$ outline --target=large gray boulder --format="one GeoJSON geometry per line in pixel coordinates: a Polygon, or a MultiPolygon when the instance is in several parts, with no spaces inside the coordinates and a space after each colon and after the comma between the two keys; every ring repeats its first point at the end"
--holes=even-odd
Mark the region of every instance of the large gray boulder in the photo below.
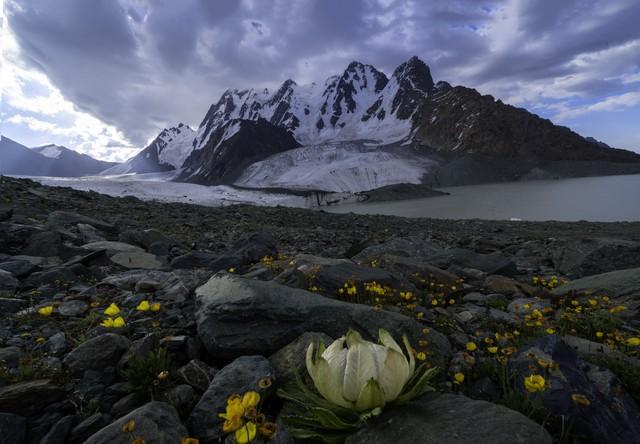
{"type": "Polygon", "coordinates": [[[593,293],[604,294],[615,297],[640,296],[640,268],[626,269],[586,277],[569,282],[553,290],[553,294],[560,296],[575,292],[580,293],[588,291],[593,293]]]}
{"type": "Polygon", "coordinates": [[[221,419],[217,416],[225,410],[227,398],[233,394],[242,394],[251,390],[260,392],[264,395],[264,390],[261,391],[258,384],[261,379],[269,378],[275,381],[275,373],[266,358],[259,356],[244,356],[235,360],[217,373],[208,388],[192,411],[188,421],[188,426],[192,436],[199,439],[201,444],[218,443],[222,435],[221,419]]]}
{"type": "Polygon", "coordinates": [[[188,432],[181,422],[178,413],[175,408],[165,402],[152,401],[136,409],[89,437],[83,444],[129,444],[133,441],[130,435],[122,432],[122,427],[131,420],[135,421],[134,435],[143,438],[147,444],[173,444],[180,443],[182,438],[188,436],[188,432]]]}
{"type": "Polygon", "coordinates": [[[18,288],[19,284],[19,280],[11,273],[0,269],[0,291],[5,292],[12,293],[18,288]]]}
{"type": "Polygon", "coordinates": [[[640,242],[616,239],[597,239],[584,239],[576,241],[572,241],[566,245],[557,248],[551,253],[555,269],[572,278],[587,276],[617,270],[640,266],[640,242]]]}
{"type": "Polygon", "coordinates": [[[12,413],[23,416],[29,416],[34,414],[51,404],[62,399],[65,395],[65,391],[59,386],[55,384],[50,380],[34,380],[10,385],[0,388],[0,412],[12,413]]]}
{"type": "Polygon", "coordinates": [[[220,359],[232,359],[243,355],[258,354],[269,356],[306,332],[322,332],[333,338],[344,335],[349,328],[357,329],[370,339],[377,339],[379,329],[384,328],[399,340],[402,334],[407,334],[413,345],[420,339],[427,339],[435,363],[451,353],[450,345],[446,337],[432,329],[424,330],[422,325],[414,319],[400,314],[376,309],[370,306],[344,302],[323,297],[317,294],[269,282],[248,279],[220,271],[205,284],[196,290],[196,318],[198,333],[202,342],[211,356],[220,359]]]}
{"type": "Polygon", "coordinates": [[[432,400],[428,396],[418,399],[404,406],[386,411],[378,418],[374,419],[346,440],[345,444],[388,444],[409,443],[434,444],[551,444],[552,440],[548,433],[539,425],[520,413],[502,406],[484,401],[473,400],[465,397],[451,394],[446,394],[432,400]]]}
{"type": "Polygon", "coordinates": [[[89,340],[83,343],[73,350],[64,358],[63,362],[65,366],[75,373],[81,373],[87,370],[100,370],[108,366],[115,367],[121,357],[129,348],[130,344],[129,340],[122,336],[114,333],[106,333],[89,340]]]}

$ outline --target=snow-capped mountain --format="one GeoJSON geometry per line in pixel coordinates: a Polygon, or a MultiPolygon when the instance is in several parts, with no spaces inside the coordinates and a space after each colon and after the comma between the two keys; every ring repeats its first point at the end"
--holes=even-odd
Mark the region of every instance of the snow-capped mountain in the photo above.
{"type": "Polygon", "coordinates": [[[353,61],[341,75],[329,77],[323,85],[314,84],[301,86],[290,80],[285,81],[277,91],[270,93],[267,89],[227,90],[216,104],[211,106],[199,128],[195,143],[197,148],[205,146],[211,133],[223,123],[233,119],[256,120],[261,117],[273,125],[290,130],[298,142],[304,145],[340,141],[368,140],[378,144],[394,143],[408,138],[413,125],[412,117],[433,88],[433,81],[428,67],[418,57],[413,57],[395,69],[390,79],[370,65],[353,61]]]}
{"type": "Polygon", "coordinates": [[[167,171],[181,168],[184,162],[193,149],[193,143],[196,132],[184,123],[180,123],[175,127],[163,130],[159,134],[148,146],[135,156],[123,163],[102,171],[101,175],[114,175],[136,173],[145,173],[167,171]]]}
{"type": "Polygon", "coordinates": [[[249,187],[282,187],[356,192],[403,182],[440,184],[475,183],[520,179],[535,170],[535,174],[589,175],[596,171],[592,165],[554,165],[550,163],[583,161],[636,162],[640,165],[640,156],[627,151],[611,149],[520,108],[512,107],[472,89],[441,82],[434,84],[429,67],[416,56],[397,67],[389,77],[372,66],[358,62],[351,62],[342,74],[331,76],[323,83],[299,85],[289,78],[276,90],[260,89],[228,90],[210,107],[196,132],[183,125],[163,131],[147,148],[126,163],[103,172],[107,174],[176,170],[176,180],[210,184],[239,185],[249,187]],[[498,168],[490,159],[516,159],[498,168]]]}
{"type": "Polygon", "coordinates": [[[93,175],[116,164],[112,162],[101,161],[62,146],[50,144],[33,148],[29,148],[3,136],[0,140],[0,174],[28,175],[35,176],[75,177],[93,175]]]}

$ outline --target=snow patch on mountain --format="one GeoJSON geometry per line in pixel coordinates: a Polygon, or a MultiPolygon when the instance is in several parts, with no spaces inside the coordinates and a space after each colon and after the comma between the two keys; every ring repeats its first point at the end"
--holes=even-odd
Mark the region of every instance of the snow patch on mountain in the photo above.
{"type": "Polygon", "coordinates": [[[46,157],[55,159],[59,159],[63,152],[62,148],[56,145],[47,145],[41,147],[33,148],[33,150],[46,157]]]}
{"type": "Polygon", "coordinates": [[[306,146],[274,155],[264,160],[250,165],[234,184],[250,188],[283,188],[303,190],[318,190],[340,192],[359,192],[399,183],[420,183],[422,177],[433,162],[421,156],[414,155],[409,147],[368,147],[361,143],[353,142],[306,146]]]}

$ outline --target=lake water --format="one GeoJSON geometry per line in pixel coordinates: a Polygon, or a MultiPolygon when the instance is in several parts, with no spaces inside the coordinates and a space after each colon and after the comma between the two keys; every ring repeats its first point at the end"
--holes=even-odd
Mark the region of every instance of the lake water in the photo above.
{"type": "Polygon", "coordinates": [[[326,208],[329,212],[344,213],[374,214],[451,219],[478,219],[501,220],[518,219],[532,221],[556,220],[561,221],[640,221],[640,175],[613,176],[519,182],[440,188],[451,195],[445,196],[389,202],[351,204],[326,208]]]}

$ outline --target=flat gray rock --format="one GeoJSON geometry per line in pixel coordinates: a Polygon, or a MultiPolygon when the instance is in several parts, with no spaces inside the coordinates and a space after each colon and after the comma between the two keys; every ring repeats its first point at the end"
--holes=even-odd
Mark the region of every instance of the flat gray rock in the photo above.
{"type": "Polygon", "coordinates": [[[115,254],[110,258],[111,262],[126,268],[133,269],[158,269],[163,267],[163,265],[154,254],[143,252],[121,252],[115,254]]]}
{"type": "Polygon", "coordinates": [[[137,246],[121,242],[111,241],[99,241],[97,242],[92,242],[81,246],[82,249],[94,251],[99,250],[106,250],[108,254],[113,254],[123,252],[144,252],[144,250],[137,246]]]}
{"type": "Polygon", "coordinates": [[[573,292],[582,292],[589,291],[604,294],[615,297],[628,296],[640,296],[640,268],[629,269],[609,272],[586,277],[569,282],[553,290],[553,294],[558,295],[564,295],[573,292]]]}
{"type": "Polygon", "coordinates": [[[398,444],[405,443],[440,444],[552,444],[552,439],[544,428],[520,413],[502,406],[484,401],[473,400],[463,396],[444,394],[432,400],[425,396],[406,405],[384,412],[380,417],[373,420],[347,439],[345,444],[398,444]]]}
{"type": "Polygon", "coordinates": [[[130,345],[129,340],[122,336],[114,333],[106,333],[89,340],[83,343],[68,354],[65,358],[63,362],[70,370],[76,373],[80,373],[86,370],[100,370],[107,366],[111,366],[115,367],[121,357],[128,349],[130,345]]]}

